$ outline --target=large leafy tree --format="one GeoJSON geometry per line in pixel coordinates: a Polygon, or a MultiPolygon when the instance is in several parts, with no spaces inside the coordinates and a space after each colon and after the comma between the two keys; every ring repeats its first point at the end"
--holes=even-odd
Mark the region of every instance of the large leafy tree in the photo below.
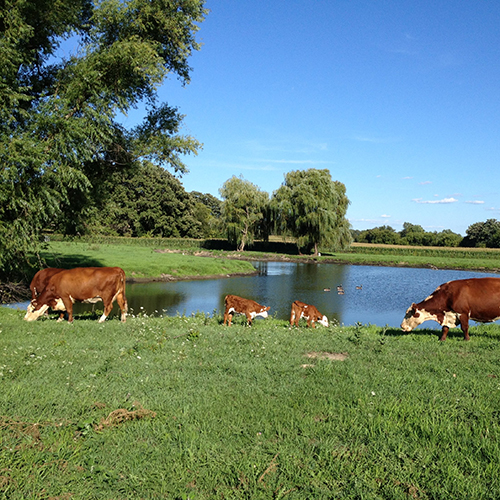
{"type": "Polygon", "coordinates": [[[234,176],[225,182],[219,191],[222,198],[222,224],[225,229],[229,242],[237,245],[238,251],[243,251],[246,245],[252,243],[257,236],[262,236],[267,237],[263,230],[265,226],[265,218],[269,202],[269,197],[268,193],[260,190],[259,187],[240,177],[234,176]]]}
{"type": "Polygon", "coordinates": [[[277,232],[284,234],[289,233],[296,238],[299,249],[303,249],[307,252],[312,252],[317,255],[319,246],[341,249],[346,248],[351,242],[350,224],[345,216],[349,203],[344,184],[338,181],[333,181],[329,170],[308,169],[293,171],[286,174],[284,183],[273,195],[271,203],[277,232]]]}
{"type": "MultiPolygon", "coordinates": [[[[147,236],[174,237],[190,237],[197,238],[202,236],[202,223],[196,219],[194,198],[187,192],[176,177],[158,165],[145,161],[138,168],[121,173],[115,172],[104,184],[97,187],[94,194],[95,204],[88,206],[88,214],[81,229],[83,233],[100,233],[124,236],[140,237],[147,236]]],[[[62,223],[71,220],[62,215],[62,223]]]]}
{"type": "Polygon", "coordinates": [[[202,225],[203,237],[207,238],[220,237],[221,235],[221,211],[222,201],[209,193],[203,193],[196,191],[192,191],[191,194],[195,201],[194,213],[195,217],[202,225]]]}
{"type": "Polygon", "coordinates": [[[493,219],[489,219],[484,222],[478,222],[469,226],[466,231],[466,237],[463,239],[462,246],[496,248],[500,247],[500,221],[493,219]]]}
{"type": "Polygon", "coordinates": [[[195,153],[200,145],[194,138],[178,134],[182,118],[177,109],[157,100],[157,89],[169,75],[176,75],[183,84],[188,83],[190,71],[188,59],[193,50],[200,49],[194,35],[206,13],[203,0],[4,0],[0,5],[0,267],[4,278],[32,254],[37,254],[42,229],[64,208],[70,210],[74,202],[82,213],[89,190],[109,175],[147,159],[181,173],[186,170],[180,158],[182,154],[195,153]],[[139,106],[145,109],[143,122],[128,131],[119,124],[119,115],[139,106]]]}

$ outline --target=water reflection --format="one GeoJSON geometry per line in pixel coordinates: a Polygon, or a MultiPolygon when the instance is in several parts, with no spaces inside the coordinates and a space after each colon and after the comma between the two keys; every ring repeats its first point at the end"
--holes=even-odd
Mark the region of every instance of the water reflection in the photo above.
{"type": "MultiPolygon", "coordinates": [[[[355,323],[399,326],[408,306],[425,298],[438,286],[446,281],[471,277],[496,276],[492,274],[460,271],[323,264],[300,264],[285,262],[256,262],[255,266],[259,272],[257,276],[212,280],[186,281],[165,283],[127,284],[127,297],[130,310],[135,313],[143,312],[149,315],[190,315],[197,312],[212,313],[216,311],[223,312],[225,295],[234,294],[253,299],[263,305],[271,306],[270,315],[280,319],[289,319],[291,303],[295,300],[313,304],[324,314],[342,324],[351,325],[355,323]],[[346,294],[340,296],[335,288],[341,284],[346,294]]],[[[425,322],[423,328],[439,328],[436,322],[425,322]]],[[[87,310],[89,306],[76,304],[75,313],[87,310]]],[[[118,314],[116,304],[112,314],[118,314]]],[[[23,309],[28,304],[19,304],[23,309]]]]}

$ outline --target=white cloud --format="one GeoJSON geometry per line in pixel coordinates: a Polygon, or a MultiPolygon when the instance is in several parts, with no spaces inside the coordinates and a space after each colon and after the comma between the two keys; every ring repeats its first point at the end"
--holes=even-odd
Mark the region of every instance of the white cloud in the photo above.
{"type": "Polygon", "coordinates": [[[484,201],[478,200],[472,200],[470,201],[465,201],[465,203],[472,204],[484,204],[484,201]]]}
{"type": "Polygon", "coordinates": [[[432,182],[430,181],[425,181],[418,183],[421,185],[425,185],[432,184],[432,182]]]}
{"type": "Polygon", "coordinates": [[[390,218],[391,216],[390,215],[382,214],[381,217],[384,218],[390,218]]]}
{"type": "Polygon", "coordinates": [[[448,198],[446,198],[439,200],[424,200],[421,198],[414,199],[411,201],[413,201],[420,204],[447,204],[457,202],[458,200],[452,197],[448,198]]]}

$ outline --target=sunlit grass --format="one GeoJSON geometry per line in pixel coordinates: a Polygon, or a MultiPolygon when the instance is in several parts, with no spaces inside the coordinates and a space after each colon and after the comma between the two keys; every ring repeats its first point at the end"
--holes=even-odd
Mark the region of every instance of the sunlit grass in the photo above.
{"type": "Polygon", "coordinates": [[[22,321],[22,312],[0,309],[0,424],[2,443],[0,450],[0,490],[5,498],[190,498],[194,499],[249,498],[440,498],[497,499],[499,495],[500,392],[499,327],[494,325],[471,328],[471,342],[463,342],[461,331],[453,331],[445,343],[439,343],[436,330],[421,330],[408,335],[394,329],[367,325],[289,329],[285,321],[257,319],[250,329],[240,317],[231,328],[222,327],[220,313],[171,318],[131,317],[122,325],[116,316],[99,325],[96,316],[77,317],[72,325],[49,319],[30,323],[22,321]],[[117,409],[124,409],[123,420],[102,424],[117,409]]]}
{"type": "Polygon", "coordinates": [[[127,278],[159,278],[166,275],[177,277],[192,276],[207,276],[224,275],[238,273],[250,273],[256,270],[250,263],[245,261],[231,260],[212,257],[205,257],[189,254],[164,252],[157,248],[138,246],[131,246],[124,244],[100,244],[81,242],[51,242],[47,251],[41,253],[49,266],[66,268],[86,266],[116,266],[124,268],[127,278]]]}

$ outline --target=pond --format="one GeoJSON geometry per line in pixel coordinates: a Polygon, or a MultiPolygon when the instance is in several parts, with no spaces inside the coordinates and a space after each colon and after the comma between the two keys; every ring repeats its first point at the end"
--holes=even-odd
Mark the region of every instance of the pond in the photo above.
{"type": "MultiPolygon", "coordinates": [[[[255,262],[254,265],[259,272],[256,276],[223,279],[170,282],[139,283],[127,284],[127,298],[131,314],[144,313],[148,315],[190,315],[197,312],[212,314],[216,311],[224,313],[224,297],[229,293],[252,299],[271,308],[270,315],[279,319],[289,319],[292,301],[298,300],[315,305],[321,313],[341,324],[352,325],[356,323],[395,327],[399,328],[405,312],[411,303],[423,300],[438,286],[446,281],[474,277],[499,276],[494,274],[464,271],[325,264],[307,264],[284,262],[255,262]],[[336,289],[340,284],[346,293],[339,295],[336,289]]],[[[92,307],[78,303],[75,307],[75,314],[92,307]]],[[[425,322],[423,328],[440,328],[436,322],[425,322]]],[[[25,309],[27,302],[16,305],[25,309]]],[[[112,314],[118,314],[116,303],[112,314]]]]}
{"type": "MultiPolygon", "coordinates": [[[[270,314],[279,319],[289,319],[292,301],[298,300],[315,305],[322,313],[342,324],[353,325],[357,323],[384,326],[399,327],[405,312],[411,303],[423,300],[438,286],[446,281],[471,277],[496,276],[492,274],[462,271],[326,264],[301,264],[285,262],[255,262],[255,267],[260,273],[256,276],[224,279],[132,284],[127,284],[127,298],[131,312],[135,314],[142,312],[151,315],[190,315],[197,312],[211,313],[215,311],[224,312],[224,297],[229,293],[252,299],[271,308],[270,314]],[[345,293],[339,296],[336,289],[341,284],[345,293]]],[[[440,328],[436,322],[425,322],[423,328],[440,328]]]]}

